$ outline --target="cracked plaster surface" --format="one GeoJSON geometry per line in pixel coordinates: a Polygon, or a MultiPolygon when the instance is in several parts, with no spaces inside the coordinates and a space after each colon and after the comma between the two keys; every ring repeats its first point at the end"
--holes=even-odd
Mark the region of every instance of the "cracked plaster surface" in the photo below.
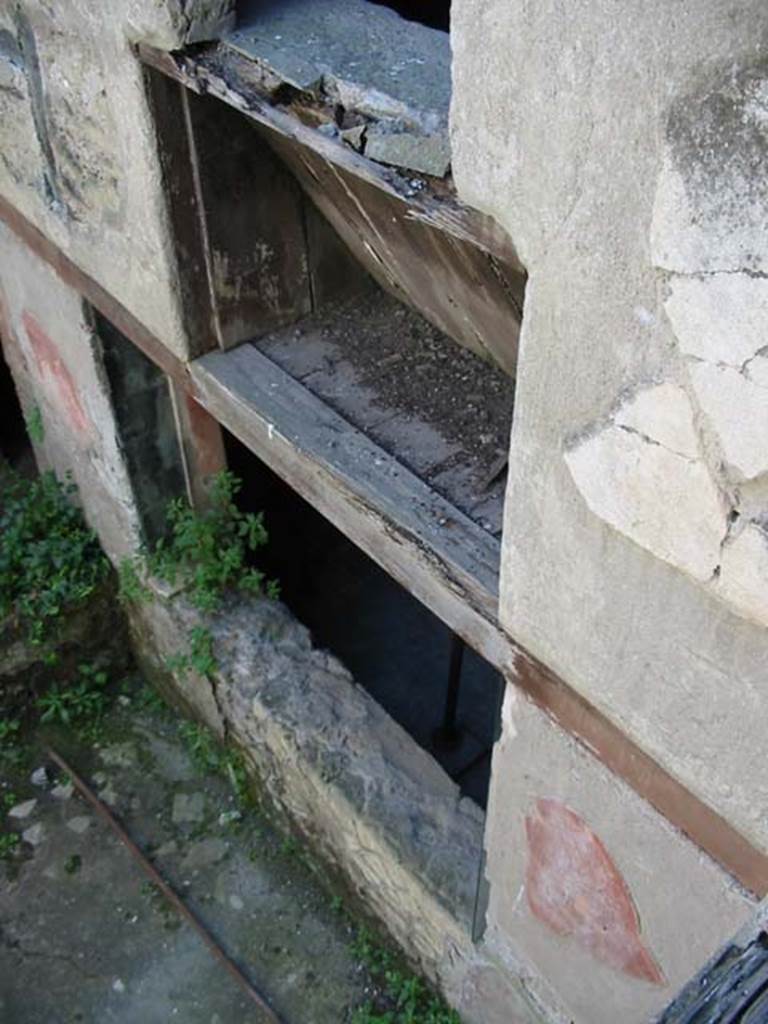
{"type": "Polygon", "coordinates": [[[763,158],[768,154],[768,75],[761,65],[738,70],[725,69],[673,101],[668,114],[651,229],[652,262],[663,272],[667,293],[664,309],[673,332],[684,386],[667,380],[639,390],[621,403],[608,422],[593,426],[590,434],[568,447],[564,455],[573,479],[591,511],[619,532],[708,587],[739,614],[768,627],[768,498],[762,485],[768,473],[768,276],[768,243],[764,230],[768,207],[763,158]]]}

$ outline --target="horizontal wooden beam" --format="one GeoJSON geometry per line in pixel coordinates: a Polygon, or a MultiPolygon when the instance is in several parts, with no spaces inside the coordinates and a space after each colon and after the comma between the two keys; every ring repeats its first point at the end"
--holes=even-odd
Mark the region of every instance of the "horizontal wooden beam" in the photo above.
{"type": "Polygon", "coordinates": [[[80,294],[121,332],[143,351],[145,355],[169,376],[183,384],[187,381],[187,365],[181,360],[134,315],[91,276],[85,272],[0,194],[0,218],[33,252],[53,269],[62,281],[80,294]]]}
{"type": "Polygon", "coordinates": [[[191,380],[200,401],[222,424],[391,575],[494,665],[510,670],[510,648],[502,640],[496,621],[500,542],[457,509],[252,345],[245,344],[227,353],[211,353],[190,365],[191,380]]]}
{"type": "MultiPolygon", "coordinates": [[[[450,552],[441,559],[440,573],[445,582],[443,597],[430,605],[464,637],[473,637],[483,655],[551,718],[750,891],[763,897],[768,891],[768,857],[676,779],[600,711],[504,633],[495,617],[495,594],[489,580],[489,560],[480,556],[473,581],[466,578],[450,552]]],[[[174,380],[180,383],[211,415],[224,424],[237,425],[245,444],[256,443],[266,456],[269,451],[262,435],[284,451],[271,454],[271,465],[281,464],[288,483],[299,489],[292,466],[301,466],[303,494],[313,503],[320,499],[340,505],[336,513],[330,507],[325,514],[356,518],[358,542],[366,551],[371,543],[381,546],[385,540],[393,550],[386,556],[401,580],[418,596],[426,581],[436,576],[427,564],[438,555],[421,545],[424,531],[404,532],[403,527],[376,513],[351,485],[340,479],[334,497],[324,497],[325,484],[335,476],[331,468],[319,465],[316,472],[289,436],[278,435],[268,415],[259,414],[249,426],[242,421],[250,417],[248,397],[230,399],[239,408],[226,410],[225,387],[217,382],[210,366],[201,360],[188,367],[171,353],[138,319],[63,253],[8,202],[0,196],[0,219],[71,287],[77,291],[174,380]]],[[[337,436],[327,436],[330,452],[349,437],[345,429],[337,436]]],[[[235,351],[205,356],[204,360],[234,358],[235,351]]]]}

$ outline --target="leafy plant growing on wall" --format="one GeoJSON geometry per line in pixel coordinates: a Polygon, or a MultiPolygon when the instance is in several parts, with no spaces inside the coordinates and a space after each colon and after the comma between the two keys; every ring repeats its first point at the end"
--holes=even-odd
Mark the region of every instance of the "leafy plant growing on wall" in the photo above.
{"type": "MultiPolygon", "coordinates": [[[[152,551],[138,558],[124,561],[120,568],[120,593],[126,601],[143,601],[151,595],[141,578],[147,572],[170,586],[183,589],[194,607],[207,614],[218,610],[226,593],[231,590],[276,597],[280,591],[276,581],[266,579],[263,573],[252,565],[251,556],[268,542],[268,535],[261,515],[242,511],[234,500],[243,483],[230,471],[222,471],[213,478],[208,505],[203,509],[194,509],[185,497],[170,502],[167,513],[168,536],[158,542],[152,551]]],[[[168,659],[168,667],[179,672],[194,669],[202,674],[210,674],[216,667],[212,634],[205,626],[196,626],[189,633],[189,649],[168,659]]]]}
{"type": "Polygon", "coordinates": [[[9,470],[4,476],[0,512],[0,621],[8,619],[17,627],[23,629],[33,644],[42,644],[63,614],[87,600],[108,574],[109,565],[92,530],[87,527],[80,510],[74,503],[76,488],[69,479],[62,485],[50,471],[31,481],[9,470]]]}

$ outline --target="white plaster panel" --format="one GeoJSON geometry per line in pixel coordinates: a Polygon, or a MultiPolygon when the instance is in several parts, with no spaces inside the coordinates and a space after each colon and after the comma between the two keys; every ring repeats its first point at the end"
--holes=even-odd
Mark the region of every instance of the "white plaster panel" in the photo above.
{"type": "Polygon", "coordinates": [[[694,459],[699,456],[699,444],[693,421],[693,411],[687,394],[682,387],[666,382],[639,392],[619,409],[615,416],[615,422],[642,434],[679,455],[694,459]]]}
{"type": "Polygon", "coordinates": [[[720,544],[725,532],[725,519],[719,494],[705,466],[615,426],[610,426],[567,452],[565,458],[574,480],[589,508],[604,521],[657,556],[702,581],[709,580],[718,563],[720,544]]]}
{"type": "Polygon", "coordinates": [[[768,626],[768,532],[758,524],[750,523],[731,541],[723,549],[720,575],[716,587],[718,593],[742,614],[764,626],[768,626]]]}
{"type": "Polygon", "coordinates": [[[768,343],[768,279],[751,277],[743,274],[717,274],[705,277],[673,277],[670,282],[670,295],[665,304],[665,309],[671,321],[681,349],[685,353],[711,362],[740,367],[768,343]]]}
{"type": "Polygon", "coordinates": [[[768,395],[765,388],[756,385],[736,369],[700,362],[690,368],[691,381],[700,406],[718,437],[724,458],[730,467],[746,481],[768,472],[768,395]]]}

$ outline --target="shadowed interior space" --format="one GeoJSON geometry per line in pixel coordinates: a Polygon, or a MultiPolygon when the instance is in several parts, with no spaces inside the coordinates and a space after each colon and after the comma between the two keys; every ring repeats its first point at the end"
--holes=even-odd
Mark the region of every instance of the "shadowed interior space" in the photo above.
{"type": "Polygon", "coordinates": [[[396,11],[405,19],[418,22],[427,26],[445,31],[449,31],[450,23],[450,0],[371,0],[371,2],[388,7],[396,11]]]}
{"type": "Polygon", "coordinates": [[[228,465],[245,482],[239,499],[244,510],[263,513],[270,538],[269,546],[259,554],[259,567],[280,581],[282,600],[311,631],[315,644],[333,652],[349,669],[357,683],[363,686],[421,746],[430,752],[467,795],[485,808],[490,774],[491,748],[497,734],[502,686],[501,675],[473,651],[460,644],[446,626],[304,500],[233,436],[225,432],[228,465]],[[454,670],[455,717],[450,714],[450,685],[452,654],[454,670]]]}

